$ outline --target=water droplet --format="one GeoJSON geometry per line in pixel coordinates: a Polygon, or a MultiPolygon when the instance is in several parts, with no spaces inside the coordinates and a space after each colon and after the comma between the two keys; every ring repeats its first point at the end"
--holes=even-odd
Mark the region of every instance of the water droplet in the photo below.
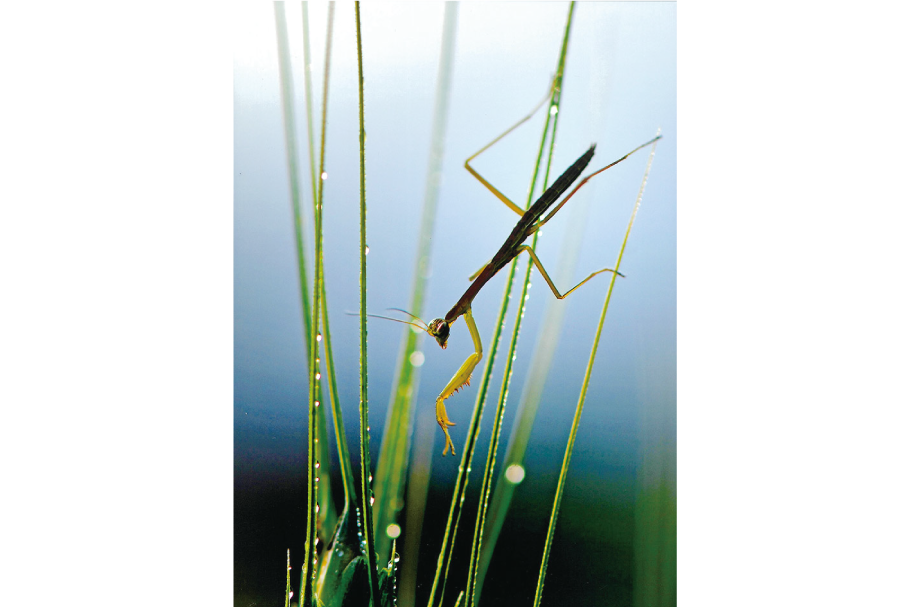
{"type": "Polygon", "coordinates": [[[522,482],[525,476],[525,469],[519,464],[511,464],[506,468],[505,475],[507,481],[513,484],[518,484],[522,482]]]}
{"type": "Polygon", "coordinates": [[[368,478],[369,482],[372,482],[373,478],[371,474],[370,474],[368,478]]]}
{"type": "Polygon", "coordinates": [[[412,366],[417,367],[422,366],[425,360],[424,354],[420,351],[413,351],[409,357],[409,361],[412,366]]]}
{"type": "Polygon", "coordinates": [[[364,249],[364,254],[367,255],[368,255],[370,250],[368,244],[364,249]]]}
{"type": "MultiPolygon", "coordinates": [[[[328,177],[327,172],[322,172],[321,177],[322,181],[327,180],[328,177]]],[[[554,113],[556,112],[552,112],[552,110],[551,109],[551,113],[554,113]]]]}
{"type": "Polygon", "coordinates": [[[393,559],[395,563],[398,563],[400,559],[400,556],[397,554],[399,553],[395,553],[394,559],[393,559]]]}
{"type": "MultiPolygon", "coordinates": [[[[320,406],[320,402],[319,401],[315,401],[315,407],[319,407],[320,406]]],[[[318,375],[317,378],[318,380],[318,375]]]]}
{"type": "Polygon", "coordinates": [[[386,532],[387,536],[393,539],[398,538],[401,533],[401,527],[394,523],[387,525],[386,532]]]}
{"type": "MultiPolygon", "coordinates": [[[[316,338],[317,342],[320,342],[322,340],[322,336],[321,333],[319,334],[317,334],[316,338]]],[[[319,359],[317,359],[317,364],[319,361],[319,359]]]]}
{"type": "Polygon", "coordinates": [[[318,469],[320,466],[319,462],[316,462],[315,464],[315,468],[318,469]]]}
{"type": "Polygon", "coordinates": [[[550,110],[550,114],[551,116],[555,116],[558,112],[558,106],[555,105],[551,105],[550,110]]]}
{"type": "Polygon", "coordinates": [[[371,497],[370,500],[371,507],[374,504],[375,500],[375,498],[373,497],[371,497]]]}
{"type": "Polygon", "coordinates": [[[316,381],[321,379],[321,373],[317,372],[315,376],[316,381]]]}

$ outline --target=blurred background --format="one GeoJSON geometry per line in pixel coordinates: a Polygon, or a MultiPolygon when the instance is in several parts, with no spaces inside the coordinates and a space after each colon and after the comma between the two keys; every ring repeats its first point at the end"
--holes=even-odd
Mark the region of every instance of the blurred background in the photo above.
{"type": "MultiPolygon", "coordinates": [[[[554,163],[556,175],[595,142],[598,149],[589,169],[599,168],[653,137],[659,127],[663,133],[622,265],[624,274],[613,294],[576,443],[546,579],[544,604],[675,605],[676,535],[676,9],[675,3],[578,3],[567,58],[554,163]]],[[[290,548],[295,577],[299,575],[305,535],[307,381],[278,71],[275,13],[271,4],[235,6],[234,110],[235,326],[235,605],[279,604],[284,594],[285,551],[290,548]]],[[[568,9],[567,3],[462,3],[458,8],[449,112],[426,310],[413,310],[427,320],[444,315],[467,287],[467,278],[493,255],[518,218],[463,169],[464,160],[532,109],[544,97],[555,70],[568,9]]],[[[381,3],[362,5],[368,223],[368,310],[380,314],[409,302],[425,184],[444,10],[443,3],[381,3]]],[[[599,276],[564,300],[565,321],[525,460],[526,477],[517,490],[484,586],[483,603],[531,604],[556,481],[608,280],[599,276]]],[[[340,396],[350,446],[357,445],[359,320],[344,313],[358,309],[358,155],[357,70],[353,4],[336,5],[329,90],[324,215],[326,286],[340,396]]],[[[556,282],[563,291],[597,269],[613,266],[642,180],[648,153],[643,151],[588,183],[543,231],[537,253],[554,278],[565,243],[578,243],[578,263],[570,279],[556,282]]],[[[419,554],[401,554],[418,562],[417,603],[426,603],[459,459],[441,458],[442,434],[432,422],[434,440],[430,484],[419,554]]],[[[517,203],[525,200],[544,117],[540,114],[472,163],[482,175],[517,203]]],[[[403,325],[372,319],[369,326],[369,381],[372,458],[378,456],[403,325]]],[[[416,421],[433,418],[433,400],[473,347],[463,323],[457,323],[446,351],[425,340],[416,421]]],[[[554,298],[535,270],[519,343],[499,453],[504,450],[546,307],[554,298]]],[[[303,193],[309,192],[300,4],[286,5],[303,193]]],[[[502,366],[497,361],[461,531],[469,537],[502,366]]],[[[325,44],[326,4],[309,5],[315,110],[318,118],[325,44]]],[[[474,300],[474,316],[487,350],[506,277],[503,271],[474,300]]],[[[476,384],[446,402],[459,454],[476,394],[476,384]]],[[[470,542],[462,536],[449,584],[458,587],[470,542]]],[[[514,304],[505,331],[514,323],[514,304]]]]}

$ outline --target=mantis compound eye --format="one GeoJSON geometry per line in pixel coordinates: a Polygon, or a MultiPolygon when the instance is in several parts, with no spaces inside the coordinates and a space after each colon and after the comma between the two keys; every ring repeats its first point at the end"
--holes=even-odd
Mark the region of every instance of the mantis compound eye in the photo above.
{"type": "Polygon", "coordinates": [[[449,336],[449,324],[443,319],[434,319],[428,326],[428,331],[438,342],[441,348],[445,349],[448,336],[449,336]]]}

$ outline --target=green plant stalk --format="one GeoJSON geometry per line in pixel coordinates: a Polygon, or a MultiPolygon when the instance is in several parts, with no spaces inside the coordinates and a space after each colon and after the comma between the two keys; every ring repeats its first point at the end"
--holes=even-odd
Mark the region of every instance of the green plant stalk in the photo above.
{"type": "MultiPolygon", "coordinates": [[[[319,382],[315,377],[317,367],[314,363],[312,377],[310,383],[310,406],[308,460],[309,464],[308,477],[308,517],[305,567],[301,599],[303,607],[311,607],[314,603],[314,585],[316,570],[316,485],[318,465],[316,459],[316,446],[318,439],[316,435],[316,414],[319,382]]],[[[320,179],[315,207],[315,263],[313,325],[316,330],[310,341],[311,358],[314,362],[318,355],[318,331],[323,277],[322,272],[322,214],[324,187],[324,180],[320,179]]],[[[322,124],[326,124],[327,114],[328,78],[329,74],[334,4],[330,4],[328,15],[325,67],[323,89],[322,124]]],[[[323,175],[325,164],[325,127],[321,132],[319,174],[323,175]]]]}
{"type": "MultiPolygon", "coordinates": [[[[566,308],[556,298],[548,298],[541,331],[533,349],[533,354],[516,414],[516,418],[506,449],[502,471],[514,464],[522,464],[544,388],[563,326],[566,308]]],[[[488,521],[485,527],[477,576],[475,598],[479,604],[486,574],[500,533],[507,515],[517,484],[509,481],[501,471],[494,488],[487,515],[488,521]]],[[[557,284],[567,284],[573,277],[581,247],[579,239],[569,239],[563,248],[555,278],[557,284]]],[[[582,229],[587,212],[590,198],[585,196],[584,205],[573,205],[568,234],[582,229]]]]}
{"type": "MultiPolygon", "coordinates": [[[[396,522],[402,499],[405,474],[408,468],[409,438],[413,426],[414,408],[419,380],[419,369],[410,362],[411,355],[420,347],[426,334],[422,332],[416,333],[408,328],[403,333],[397,370],[389,405],[377,467],[375,483],[375,509],[377,533],[377,551],[380,558],[388,558],[390,539],[385,531],[389,525],[396,522]]],[[[457,18],[457,3],[446,2],[434,105],[433,122],[424,198],[409,310],[421,316],[428,281],[434,229],[439,196],[446,127],[447,123],[457,18]]]]}
{"type": "MultiPolygon", "coordinates": [[[[302,2],[302,17],[305,91],[310,177],[314,214],[318,197],[318,188],[316,179],[313,130],[312,107],[311,62],[309,44],[308,11],[306,2],[302,2]]],[[[329,396],[333,414],[336,437],[340,434],[344,437],[343,426],[340,420],[339,403],[331,345],[326,298],[325,285],[323,280],[321,295],[322,302],[323,344],[326,372],[330,389],[329,396]]],[[[337,516],[331,492],[331,483],[325,483],[319,486],[320,517],[319,532],[324,535],[331,534],[337,520],[337,516]]],[[[337,440],[343,485],[345,493],[344,502],[346,509],[353,499],[353,484],[350,460],[345,442],[337,440]]],[[[322,465],[321,471],[327,478],[331,477],[328,439],[318,445],[317,456],[322,465]]],[[[325,409],[321,408],[317,412],[320,436],[328,437],[325,409]]],[[[318,396],[321,400],[324,389],[320,383],[318,396]]],[[[318,372],[319,358],[316,362],[318,372]]],[[[327,543],[329,538],[322,537],[327,543]]],[[[325,131],[325,122],[321,128],[325,131]]]]}
{"type": "Polygon", "coordinates": [[[288,548],[287,552],[286,575],[286,588],[285,603],[285,607],[290,607],[290,599],[291,589],[290,582],[291,571],[290,558],[290,551],[288,548]]]}
{"type": "MultiPolygon", "coordinates": [[[[311,332],[311,310],[309,296],[309,286],[307,274],[306,243],[304,224],[305,214],[301,211],[296,134],[296,123],[293,105],[293,86],[291,74],[286,22],[283,4],[275,4],[276,26],[278,34],[279,60],[286,143],[293,215],[294,223],[304,337],[304,345],[309,343],[311,332]]],[[[331,531],[336,519],[334,503],[332,499],[330,482],[319,486],[319,500],[320,508],[318,529],[331,531]]],[[[327,423],[324,411],[320,409],[317,413],[317,425],[320,435],[326,436],[327,423]]],[[[317,459],[324,462],[328,461],[328,444],[324,441],[317,449],[317,459]]],[[[306,345],[307,371],[308,383],[313,375],[313,364],[310,349],[306,345]]],[[[313,198],[315,202],[316,194],[314,188],[313,198]]],[[[311,146],[310,151],[311,160],[313,155],[311,146]]]]}
{"type": "MultiPolygon", "coordinates": [[[[475,406],[469,426],[461,463],[459,467],[448,518],[429,600],[428,606],[432,607],[437,588],[441,584],[440,596],[438,605],[442,605],[445,592],[445,587],[454,551],[454,532],[459,525],[468,483],[468,476],[478,435],[490,378],[495,361],[502,329],[507,311],[517,263],[513,261],[509,266],[509,273],[506,280],[500,310],[490,342],[490,350],[479,387],[475,406]]],[[[530,206],[536,184],[550,126],[552,114],[547,112],[541,140],[527,197],[525,208],[530,206]]],[[[551,104],[556,103],[558,112],[558,95],[561,85],[561,68],[551,92],[551,104]]],[[[511,127],[484,148],[488,148],[530,117],[529,115],[511,127]]],[[[560,59],[560,68],[564,62],[560,59]]],[[[472,544],[472,562],[474,557],[472,544]]]]}
{"type": "Polygon", "coordinates": [[[374,539],[372,508],[373,497],[370,488],[370,468],[368,405],[366,294],[367,282],[366,259],[366,204],[365,181],[365,142],[363,68],[360,16],[360,2],[355,2],[355,11],[358,69],[360,175],[360,318],[361,330],[360,359],[360,419],[361,439],[360,443],[361,455],[361,486],[364,526],[371,600],[371,604],[378,607],[380,597],[378,583],[378,573],[374,539]]]}
{"type": "MultiPolygon", "coordinates": [[[[301,296],[304,342],[309,345],[312,334],[311,311],[309,300],[305,238],[300,200],[295,116],[293,106],[293,90],[287,34],[287,27],[283,3],[276,3],[274,8],[276,19],[276,31],[285,133],[286,151],[295,233],[299,283],[301,296]]],[[[335,516],[330,484],[326,483],[322,487],[320,500],[324,505],[319,517],[326,525],[320,527],[333,526],[335,516]]],[[[314,374],[314,359],[307,344],[306,350],[308,383],[312,383],[314,374]]],[[[318,432],[325,435],[326,422],[324,413],[320,409],[317,413],[317,424],[318,432]]],[[[316,459],[327,459],[326,445],[324,443],[316,459]]]]}
{"type": "MultiPolygon", "coordinates": [[[[467,592],[466,607],[472,607],[480,589],[476,586],[478,565],[482,547],[486,514],[490,496],[497,452],[503,419],[512,373],[512,366],[525,308],[531,272],[532,264],[528,259],[509,349],[506,359],[503,380],[497,405],[490,444],[482,483],[472,545],[472,550],[466,586],[467,592]]],[[[542,145],[545,141],[550,124],[549,116],[553,116],[549,149],[542,186],[544,190],[548,183],[558,124],[562,84],[565,68],[565,62],[574,11],[574,2],[570,5],[560,52],[551,104],[542,138],[542,145]]],[[[532,199],[537,168],[535,168],[535,177],[529,190],[529,197],[525,209],[529,206],[532,199]]],[[[534,232],[530,247],[535,250],[539,232],[534,232]]],[[[538,156],[538,169],[541,158],[538,156]]]]}
{"type": "Polygon", "coordinates": [[[650,169],[658,142],[654,141],[641,185],[614,268],[616,272],[612,273],[604,304],[594,339],[578,401],[558,481],[557,488],[547,532],[538,581],[535,593],[534,607],[540,606],[548,561],[562,497],[564,492],[568,469],[571,458],[589,383],[606,315],[621,262],[633,224],[638,212],[650,169]]]}

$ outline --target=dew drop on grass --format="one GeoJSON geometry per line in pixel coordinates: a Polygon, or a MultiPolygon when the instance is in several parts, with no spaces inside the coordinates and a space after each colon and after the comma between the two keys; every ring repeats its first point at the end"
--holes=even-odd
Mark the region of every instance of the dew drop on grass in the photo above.
{"type": "Polygon", "coordinates": [[[525,476],[525,469],[519,464],[512,464],[507,467],[505,474],[506,480],[512,484],[518,484],[522,482],[525,476]]]}

